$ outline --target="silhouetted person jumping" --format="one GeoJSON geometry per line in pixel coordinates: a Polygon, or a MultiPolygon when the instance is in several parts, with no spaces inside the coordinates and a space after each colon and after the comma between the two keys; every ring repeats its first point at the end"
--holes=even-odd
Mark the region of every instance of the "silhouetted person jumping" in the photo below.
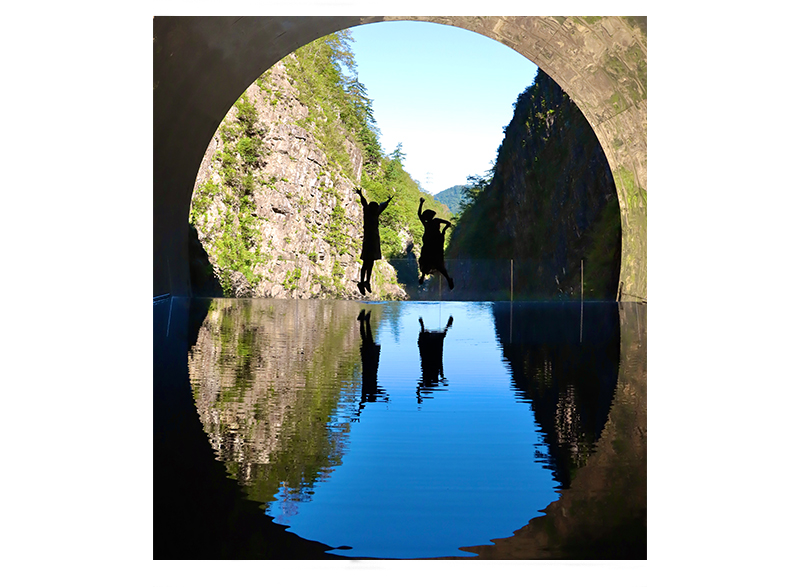
{"type": "Polygon", "coordinates": [[[376,202],[368,203],[363,194],[361,188],[357,188],[363,210],[364,222],[364,231],[361,258],[363,262],[360,275],[360,281],[357,286],[362,296],[366,291],[372,292],[370,284],[374,261],[382,257],[380,242],[379,226],[378,222],[380,213],[384,211],[394,196],[390,196],[388,200],[380,204],[376,202]]]}
{"type": "Polygon", "coordinates": [[[429,209],[422,211],[424,200],[421,196],[418,211],[418,216],[424,227],[421,252],[419,259],[419,266],[421,274],[419,281],[420,285],[424,282],[426,274],[431,274],[435,270],[445,277],[451,290],[453,289],[454,283],[444,266],[444,237],[446,230],[453,225],[447,220],[435,218],[435,210],[429,209]],[[440,233],[439,226],[444,224],[444,228],[440,233]]]}
{"type": "Polygon", "coordinates": [[[370,313],[362,309],[357,318],[360,323],[360,333],[362,341],[361,347],[362,373],[362,386],[361,399],[356,414],[351,420],[358,421],[362,410],[367,402],[376,402],[379,397],[385,397],[385,391],[378,387],[377,379],[380,351],[380,346],[374,342],[370,322],[370,313]]]}
{"type": "Polygon", "coordinates": [[[422,390],[427,391],[430,395],[430,388],[438,386],[440,381],[444,381],[443,362],[443,343],[447,332],[454,322],[451,315],[444,330],[426,330],[422,317],[418,318],[421,327],[418,339],[421,363],[421,378],[417,387],[417,402],[422,403],[422,390]]]}

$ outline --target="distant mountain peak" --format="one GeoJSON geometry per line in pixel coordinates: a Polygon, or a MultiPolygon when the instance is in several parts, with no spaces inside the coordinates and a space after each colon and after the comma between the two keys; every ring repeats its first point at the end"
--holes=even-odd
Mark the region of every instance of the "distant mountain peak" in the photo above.
{"type": "Polygon", "coordinates": [[[463,206],[463,202],[466,185],[456,185],[439,192],[433,196],[434,199],[446,205],[453,214],[458,214],[463,206]]]}

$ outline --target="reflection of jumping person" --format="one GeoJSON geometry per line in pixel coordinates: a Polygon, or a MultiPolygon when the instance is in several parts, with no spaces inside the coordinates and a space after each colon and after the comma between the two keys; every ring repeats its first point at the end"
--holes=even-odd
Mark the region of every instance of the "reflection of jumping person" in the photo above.
{"type": "Polygon", "coordinates": [[[377,377],[380,353],[380,345],[374,342],[370,322],[370,313],[362,309],[357,318],[360,323],[362,371],[362,386],[361,399],[354,421],[358,421],[362,410],[367,402],[376,402],[379,397],[385,398],[385,391],[378,386],[377,377]]]}
{"type": "Polygon", "coordinates": [[[371,292],[371,288],[370,283],[374,261],[382,257],[380,245],[380,240],[378,220],[380,213],[384,211],[394,196],[389,197],[389,199],[381,204],[374,202],[368,203],[363,194],[361,188],[357,188],[356,191],[360,197],[361,204],[363,208],[364,224],[364,229],[361,258],[363,262],[360,277],[360,281],[357,286],[361,294],[365,295],[365,290],[371,292]]]}
{"type": "Polygon", "coordinates": [[[417,215],[424,226],[421,251],[419,259],[419,266],[421,274],[419,281],[420,285],[424,282],[425,275],[437,270],[446,279],[451,290],[455,287],[453,280],[449,275],[444,266],[444,236],[447,229],[452,225],[449,221],[435,218],[435,211],[430,209],[422,211],[424,200],[421,196],[417,215]],[[444,224],[444,228],[440,233],[439,226],[444,224]]]}
{"type": "Polygon", "coordinates": [[[418,339],[418,343],[420,354],[422,375],[417,388],[417,401],[421,404],[423,390],[430,392],[431,388],[438,386],[440,381],[445,382],[443,367],[443,343],[447,332],[454,322],[451,315],[444,330],[426,330],[422,317],[418,318],[421,327],[418,339]]]}

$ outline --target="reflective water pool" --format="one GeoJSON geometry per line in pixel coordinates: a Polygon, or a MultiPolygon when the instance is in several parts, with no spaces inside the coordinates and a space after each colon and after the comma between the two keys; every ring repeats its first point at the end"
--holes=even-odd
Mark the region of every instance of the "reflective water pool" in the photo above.
{"type": "Polygon", "coordinates": [[[646,306],[599,303],[358,302],[314,300],[205,300],[155,303],[156,485],[155,542],[167,558],[322,558],[329,557],[422,558],[445,557],[516,558],[644,558],[646,483],[646,306]],[[197,535],[199,525],[186,502],[195,501],[195,515],[218,530],[190,554],[168,545],[167,536],[197,535]],[[181,385],[190,393],[194,422],[173,396],[181,385]],[[165,355],[179,356],[182,332],[186,331],[183,373],[165,355]],[[170,391],[162,382],[172,372],[175,382],[170,391]],[[617,542],[602,537],[615,529],[617,542]]]}

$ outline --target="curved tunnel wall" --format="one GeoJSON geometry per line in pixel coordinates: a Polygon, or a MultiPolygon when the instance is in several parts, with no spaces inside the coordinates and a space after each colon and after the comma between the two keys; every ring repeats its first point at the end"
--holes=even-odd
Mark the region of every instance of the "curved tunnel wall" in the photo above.
{"type": "Polygon", "coordinates": [[[392,20],[420,20],[460,27],[498,40],[528,58],[554,79],[582,110],[604,149],[615,180],[621,210],[622,238],[619,297],[623,301],[647,300],[646,199],[647,173],[646,17],[369,17],[347,16],[302,17],[154,17],[153,136],[154,140],[153,195],[153,295],[191,296],[188,256],[188,217],[192,190],[200,162],[215,130],[233,103],[260,74],[301,46],[330,33],[357,25],[392,20]]]}

